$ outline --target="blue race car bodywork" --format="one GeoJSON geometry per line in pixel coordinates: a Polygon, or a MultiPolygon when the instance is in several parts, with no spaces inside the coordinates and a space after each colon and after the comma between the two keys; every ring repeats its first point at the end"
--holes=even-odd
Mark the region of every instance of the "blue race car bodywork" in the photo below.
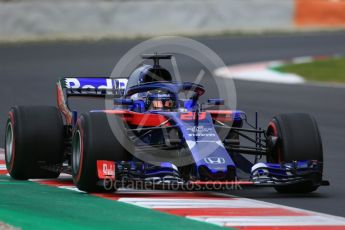
{"type": "MultiPolygon", "coordinates": [[[[153,184],[169,184],[174,183],[203,185],[216,183],[220,185],[235,184],[265,186],[283,186],[311,182],[316,186],[327,184],[327,182],[320,180],[322,173],[322,162],[312,159],[301,161],[269,163],[258,161],[259,157],[255,157],[254,163],[245,158],[246,154],[258,156],[267,155],[274,147],[274,138],[267,136],[264,130],[243,128],[243,124],[247,122],[246,115],[243,111],[225,110],[204,110],[198,103],[198,99],[204,92],[204,88],[200,85],[187,82],[183,83],[177,82],[153,82],[137,85],[127,88],[125,79],[87,78],[67,78],[61,80],[58,84],[59,105],[61,110],[73,128],[77,123],[78,114],[69,110],[66,101],[69,96],[86,96],[104,97],[110,94],[115,96],[113,110],[92,110],[91,113],[104,113],[122,117],[127,129],[131,131],[132,139],[141,139],[140,143],[133,142],[138,152],[142,149],[148,156],[154,152],[152,162],[159,154],[159,150],[173,149],[179,152],[182,148],[185,155],[193,160],[188,167],[177,167],[179,159],[173,159],[169,162],[159,162],[159,165],[143,161],[134,156],[130,161],[111,162],[100,159],[104,164],[108,164],[108,168],[114,167],[114,174],[98,176],[101,181],[111,175],[116,175],[116,180],[125,181],[135,180],[153,184]],[[157,89],[166,91],[174,95],[178,102],[172,111],[146,109],[143,99],[131,100],[132,95],[145,93],[157,89]],[[254,142],[255,146],[251,148],[240,146],[239,141],[240,135],[254,142]],[[187,91],[193,94],[189,99],[179,99],[178,96],[181,91],[187,91]],[[245,134],[246,132],[254,134],[256,138],[251,138],[245,134]],[[170,136],[171,130],[175,130],[176,134],[174,138],[170,136]],[[219,134],[226,129],[225,134],[219,134]],[[145,135],[146,131],[151,135],[145,135]],[[187,174],[183,171],[187,168],[187,174]]],[[[210,104],[216,104],[223,101],[219,99],[210,99],[210,104]]]]}

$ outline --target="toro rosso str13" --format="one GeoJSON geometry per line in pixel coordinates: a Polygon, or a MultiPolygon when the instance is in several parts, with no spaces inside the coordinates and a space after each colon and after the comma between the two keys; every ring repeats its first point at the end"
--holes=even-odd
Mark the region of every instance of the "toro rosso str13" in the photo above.
{"type": "Polygon", "coordinates": [[[57,178],[61,172],[71,174],[75,185],[81,190],[89,192],[97,191],[101,192],[109,190],[109,183],[114,184],[113,190],[132,182],[139,182],[151,185],[178,185],[183,186],[225,185],[234,184],[258,186],[272,186],[279,192],[296,192],[303,193],[312,192],[322,185],[329,185],[322,179],[323,167],[323,151],[318,127],[313,117],[307,114],[283,114],[275,116],[264,130],[248,123],[246,114],[241,111],[212,109],[224,104],[223,99],[209,99],[207,104],[200,103],[199,99],[205,92],[203,85],[187,82],[174,82],[169,71],[159,65],[159,59],[170,59],[171,55],[143,55],[144,59],[154,59],[154,65],[144,65],[134,70],[128,78],[64,78],[57,82],[58,106],[16,106],[11,108],[6,126],[5,145],[6,167],[13,178],[23,180],[33,178],[57,178]],[[70,108],[68,101],[69,97],[99,97],[111,102],[111,109],[93,110],[81,114],[70,108]],[[250,161],[246,158],[253,154],[255,159],[250,161]]]}

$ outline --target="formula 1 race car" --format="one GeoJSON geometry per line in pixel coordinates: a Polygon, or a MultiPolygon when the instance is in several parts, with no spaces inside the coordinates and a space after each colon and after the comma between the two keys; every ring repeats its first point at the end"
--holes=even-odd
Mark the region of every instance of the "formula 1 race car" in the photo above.
{"type": "Polygon", "coordinates": [[[154,187],[176,185],[182,189],[188,187],[193,189],[214,186],[241,185],[274,187],[278,192],[291,193],[305,193],[315,191],[319,186],[330,184],[322,179],[323,169],[323,149],[318,127],[314,118],[307,114],[283,114],[275,116],[265,130],[249,123],[244,112],[236,110],[213,109],[225,104],[223,99],[208,99],[207,103],[200,103],[199,99],[205,92],[203,85],[187,82],[174,82],[169,71],[158,64],[160,59],[168,59],[172,56],[155,54],[142,57],[154,61],[154,65],[144,65],[138,68],[127,78],[64,78],[57,82],[58,108],[49,106],[16,106],[11,108],[6,126],[5,143],[5,155],[8,172],[15,179],[24,180],[34,178],[58,178],[61,172],[71,174],[75,185],[81,190],[89,192],[106,192],[136,182],[154,187]],[[68,102],[69,97],[102,97],[110,107],[81,114],[71,109],[68,102]],[[254,155],[256,160],[248,161],[247,155],[254,155]],[[242,143],[242,140],[252,143],[252,145],[242,143]],[[261,160],[262,156],[266,157],[266,163],[261,160]]]}

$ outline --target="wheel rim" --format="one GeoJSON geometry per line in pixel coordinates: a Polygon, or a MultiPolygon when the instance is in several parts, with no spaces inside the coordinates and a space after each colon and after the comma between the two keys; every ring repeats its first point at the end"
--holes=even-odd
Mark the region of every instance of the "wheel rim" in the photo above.
{"type": "MultiPolygon", "coordinates": [[[[278,144],[275,148],[276,155],[272,155],[271,158],[272,163],[281,163],[282,161],[282,154],[281,149],[278,144]]],[[[267,137],[271,137],[270,136],[274,137],[279,138],[278,136],[278,132],[276,124],[272,122],[270,122],[269,127],[267,133],[267,137]]]]}
{"type": "Polygon", "coordinates": [[[6,159],[7,163],[11,162],[11,161],[13,154],[13,144],[14,138],[13,127],[11,122],[9,122],[6,128],[6,136],[5,134],[6,141],[6,149],[5,153],[6,155],[6,159]]]}
{"type": "Polygon", "coordinates": [[[78,172],[80,167],[81,153],[81,137],[80,132],[78,129],[74,135],[72,147],[72,163],[73,173],[76,175],[78,172]]]}

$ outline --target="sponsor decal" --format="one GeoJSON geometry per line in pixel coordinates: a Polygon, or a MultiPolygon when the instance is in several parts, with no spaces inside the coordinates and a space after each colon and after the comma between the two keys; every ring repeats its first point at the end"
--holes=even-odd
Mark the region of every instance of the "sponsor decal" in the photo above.
{"type": "Polygon", "coordinates": [[[208,164],[223,164],[225,163],[225,159],[222,157],[206,157],[208,158],[204,158],[204,161],[208,164]]]}
{"type": "MultiPolygon", "coordinates": [[[[180,119],[186,121],[191,121],[196,119],[196,113],[194,112],[189,112],[187,113],[183,113],[180,115],[180,119]]],[[[197,120],[201,121],[199,120],[204,120],[206,117],[206,112],[202,112],[200,113],[199,114],[199,119],[197,120]]]]}
{"type": "Polygon", "coordinates": [[[194,126],[192,127],[187,128],[188,131],[195,132],[208,132],[212,130],[212,128],[210,127],[199,126],[197,127],[194,126]]]}
{"type": "Polygon", "coordinates": [[[212,132],[212,128],[211,127],[197,126],[199,127],[192,126],[194,127],[189,127],[188,126],[187,131],[192,132],[192,133],[187,134],[192,137],[198,136],[196,137],[213,137],[217,135],[214,133],[209,133],[212,132]]]}
{"type": "Polygon", "coordinates": [[[110,179],[115,180],[115,162],[110,161],[98,160],[97,163],[97,168],[98,178],[101,179],[110,179]]]}
{"type": "Polygon", "coordinates": [[[193,134],[188,134],[188,136],[193,137],[213,137],[216,135],[213,133],[206,133],[208,134],[200,133],[191,133],[193,134]]]}
{"type": "Polygon", "coordinates": [[[80,89],[91,91],[103,91],[120,90],[124,90],[126,87],[128,80],[129,79],[120,79],[100,78],[66,78],[64,79],[65,83],[65,88],[78,92],[77,90],[82,90],[80,89]]]}

